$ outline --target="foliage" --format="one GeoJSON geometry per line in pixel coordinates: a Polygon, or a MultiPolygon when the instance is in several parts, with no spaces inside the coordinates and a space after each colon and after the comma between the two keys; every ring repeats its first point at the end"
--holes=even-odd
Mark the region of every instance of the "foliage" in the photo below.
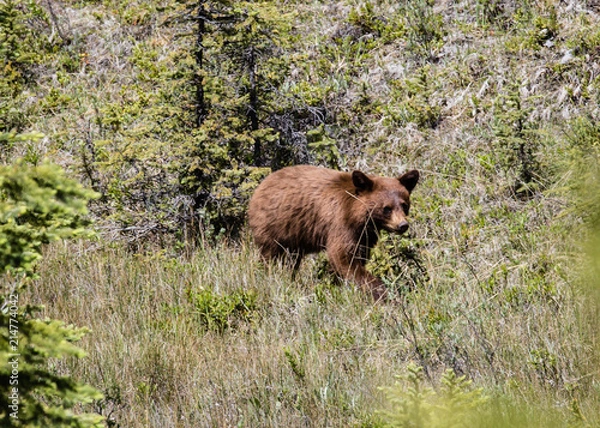
{"type": "Polygon", "coordinates": [[[530,99],[524,99],[518,89],[522,84],[517,81],[510,84],[507,93],[500,94],[495,102],[495,111],[493,129],[496,140],[493,144],[499,155],[500,162],[515,178],[514,190],[517,194],[526,195],[531,194],[543,181],[542,170],[541,166],[536,158],[536,154],[539,149],[539,131],[536,123],[530,120],[530,116],[533,109],[530,99]]]}
{"type": "Polygon", "coordinates": [[[348,23],[359,29],[361,38],[367,35],[371,35],[372,37],[379,38],[385,43],[389,43],[404,35],[405,31],[405,26],[399,17],[403,16],[399,13],[395,13],[391,16],[385,16],[376,12],[373,2],[368,1],[351,10],[348,16],[348,23]]]}
{"type": "Polygon", "coordinates": [[[36,29],[47,24],[49,19],[44,9],[33,1],[21,1],[8,0],[0,2],[0,71],[0,132],[21,131],[24,121],[20,105],[23,101],[22,92],[34,78],[33,68],[42,61],[44,53],[51,49],[51,45],[45,37],[41,37],[36,29]]]}
{"type": "Polygon", "coordinates": [[[314,154],[315,161],[319,164],[322,164],[330,168],[339,169],[339,164],[342,157],[335,140],[328,136],[324,126],[322,123],[318,128],[308,131],[306,135],[308,147],[314,154]]]}
{"type": "Polygon", "coordinates": [[[506,6],[505,2],[497,0],[477,0],[477,19],[479,24],[485,27],[491,25],[503,26],[507,25],[506,12],[505,10],[506,6]]]}
{"type": "Polygon", "coordinates": [[[369,270],[379,277],[384,278],[388,283],[388,289],[393,290],[400,295],[404,295],[413,290],[425,286],[429,279],[426,269],[423,265],[422,250],[422,244],[416,240],[409,240],[405,238],[383,232],[380,237],[378,245],[373,249],[371,258],[368,264],[369,270]]]}
{"type": "Polygon", "coordinates": [[[442,17],[433,10],[434,1],[430,0],[418,0],[406,3],[406,12],[408,49],[418,57],[428,60],[435,59],[439,49],[443,46],[444,28],[442,21],[442,17]]]}
{"type": "Polygon", "coordinates": [[[591,229],[600,229],[600,200],[596,197],[598,193],[598,180],[600,161],[600,125],[590,117],[579,117],[572,121],[565,132],[570,143],[570,148],[565,165],[573,170],[573,179],[568,190],[573,192],[577,202],[574,208],[579,215],[583,215],[591,229]]]}
{"type": "MultiPolygon", "coordinates": [[[[86,202],[96,194],[84,189],[80,184],[66,177],[63,171],[56,166],[48,164],[30,166],[23,162],[8,166],[0,166],[0,271],[4,276],[0,299],[0,383],[2,390],[0,401],[0,415],[5,427],[38,426],[101,426],[102,417],[73,411],[81,404],[89,403],[102,397],[94,388],[77,382],[68,376],[62,375],[49,365],[50,359],[70,357],[82,358],[84,354],[82,350],[74,345],[87,331],[55,320],[43,320],[32,318],[36,308],[22,303],[20,296],[25,290],[26,280],[34,275],[34,264],[42,258],[42,245],[60,239],[89,235],[86,228],[86,202]]],[[[9,143],[25,137],[4,135],[3,139],[9,143]]]]}
{"type": "Polygon", "coordinates": [[[589,319],[595,319],[600,313],[600,180],[600,127],[597,122],[588,117],[580,117],[570,122],[566,135],[571,144],[570,149],[565,160],[565,167],[570,169],[571,176],[565,187],[560,190],[572,195],[573,205],[567,210],[566,217],[570,220],[577,218],[582,220],[582,224],[586,238],[584,247],[579,250],[587,255],[586,262],[582,267],[582,279],[583,291],[591,297],[590,301],[593,305],[585,310],[590,311],[589,319]]]}
{"type": "Polygon", "coordinates": [[[483,394],[483,389],[475,389],[471,387],[472,381],[466,379],[466,376],[457,376],[452,369],[448,369],[441,377],[441,387],[439,392],[423,385],[423,368],[411,363],[407,366],[407,375],[399,376],[395,386],[382,388],[385,392],[392,409],[382,412],[386,421],[386,426],[395,427],[449,427],[478,426],[483,405],[490,399],[483,394]]]}
{"type": "Polygon", "coordinates": [[[192,139],[188,139],[181,152],[181,179],[185,192],[193,195],[195,208],[200,212],[202,221],[216,232],[223,230],[236,233],[243,222],[248,190],[252,189],[268,171],[264,167],[277,168],[290,162],[293,150],[288,141],[282,140],[275,117],[279,110],[277,91],[290,65],[284,56],[285,42],[289,32],[289,15],[282,14],[268,2],[231,2],[210,1],[197,3],[193,13],[197,16],[195,64],[192,73],[195,77],[196,95],[194,102],[197,128],[192,139]]]}
{"type": "Polygon", "coordinates": [[[3,300],[4,305],[8,304],[0,315],[0,324],[3,332],[0,338],[0,355],[2,391],[0,419],[5,427],[48,426],[67,426],[82,427],[103,426],[100,415],[87,414],[74,411],[82,404],[87,404],[102,398],[101,394],[90,386],[78,383],[69,376],[58,374],[55,368],[49,367],[49,361],[56,358],[63,359],[68,357],[81,358],[86,354],[72,342],[79,341],[88,330],[70,326],[56,320],[44,320],[30,318],[32,308],[20,309],[18,298],[3,300]]]}
{"type": "Polygon", "coordinates": [[[414,123],[423,128],[436,128],[442,119],[442,114],[441,109],[432,98],[435,91],[435,79],[432,79],[430,67],[425,66],[416,70],[413,77],[408,78],[403,81],[394,82],[394,87],[393,97],[397,99],[398,103],[392,107],[388,107],[388,111],[391,117],[398,123],[404,126],[409,123],[414,123]]]}
{"type": "Polygon", "coordinates": [[[422,366],[432,389],[432,407],[443,389],[436,374],[451,368],[495,399],[491,411],[498,421],[523,421],[515,426],[598,425],[597,297],[593,299],[598,273],[584,268],[585,253],[596,254],[592,225],[598,224],[597,155],[600,80],[599,18],[591,2],[465,0],[461,2],[409,1],[179,1],[116,2],[112,1],[12,1],[14,21],[21,26],[11,51],[31,58],[0,72],[3,132],[38,129],[48,137],[36,141],[0,138],[2,163],[21,158],[36,166],[46,157],[65,167],[102,196],[90,206],[104,238],[97,243],[52,243],[22,301],[47,305],[42,314],[95,329],[89,358],[60,361],[56,369],[103,388],[106,399],[95,406],[116,426],[156,426],[177,423],[183,426],[380,426],[378,388],[413,359],[422,366]],[[393,302],[372,306],[357,289],[320,274],[331,269],[325,258],[307,258],[294,280],[280,265],[262,265],[243,228],[246,202],[256,184],[270,171],[294,163],[311,163],[390,176],[415,167],[424,177],[413,194],[409,236],[383,236],[368,267],[398,294],[393,302]],[[238,232],[241,240],[218,239],[222,234],[238,232]],[[187,239],[198,234],[216,239],[187,239]],[[259,295],[242,297],[245,289],[259,295]]]}
{"type": "Polygon", "coordinates": [[[229,328],[235,327],[237,323],[251,319],[257,308],[257,295],[256,291],[250,290],[237,290],[229,294],[219,295],[210,289],[204,289],[199,291],[188,290],[188,296],[195,310],[200,323],[205,328],[210,331],[215,331],[222,333],[229,328]]]}
{"type": "Polygon", "coordinates": [[[511,17],[511,21],[518,30],[515,36],[508,39],[507,44],[508,49],[519,51],[523,49],[527,49],[538,50],[545,45],[551,46],[553,44],[552,40],[558,36],[559,30],[556,8],[552,1],[545,1],[538,4],[534,3],[525,3],[516,8],[511,17]]]}
{"type": "Polygon", "coordinates": [[[32,274],[34,265],[41,257],[42,245],[60,239],[81,236],[89,236],[90,232],[84,228],[88,223],[85,217],[87,213],[86,202],[96,194],[85,189],[75,181],[67,179],[63,171],[53,165],[47,164],[31,167],[21,162],[13,165],[0,167],[0,264],[3,272],[32,274]]]}

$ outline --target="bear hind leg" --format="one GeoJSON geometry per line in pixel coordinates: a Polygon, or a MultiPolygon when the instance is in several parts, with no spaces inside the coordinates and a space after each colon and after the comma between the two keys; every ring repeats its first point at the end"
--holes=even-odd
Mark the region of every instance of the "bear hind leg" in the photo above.
{"type": "Polygon", "coordinates": [[[293,252],[274,241],[273,243],[260,245],[260,250],[263,260],[268,262],[281,261],[283,264],[292,268],[292,280],[294,280],[299,269],[304,255],[302,251],[293,252]]]}

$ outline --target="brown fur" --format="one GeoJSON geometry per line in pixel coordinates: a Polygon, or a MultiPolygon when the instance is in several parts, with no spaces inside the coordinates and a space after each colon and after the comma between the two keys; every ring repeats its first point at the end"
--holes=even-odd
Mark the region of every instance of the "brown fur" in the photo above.
{"type": "Polygon", "coordinates": [[[385,287],[381,281],[365,270],[370,251],[377,242],[379,229],[402,234],[408,227],[407,220],[410,194],[419,179],[419,171],[413,170],[397,178],[388,178],[368,176],[359,171],[348,173],[317,167],[302,165],[282,169],[273,173],[264,180],[254,193],[249,206],[249,222],[255,240],[264,258],[271,259],[291,254],[297,256],[294,271],[298,268],[304,255],[325,250],[332,266],[339,275],[357,283],[377,300],[385,296],[385,287]]]}

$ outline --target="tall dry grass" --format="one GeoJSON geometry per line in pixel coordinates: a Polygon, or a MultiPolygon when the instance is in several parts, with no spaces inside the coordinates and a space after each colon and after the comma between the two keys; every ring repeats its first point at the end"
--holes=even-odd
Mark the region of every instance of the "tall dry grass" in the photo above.
{"type": "Polygon", "coordinates": [[[331,285],[317,277],[318,262],[308,261],[295,282],[281,266],[262,266],[254,249],[246,242],[236,245],[203,246],[184,256],[159,251],[133,255],[121,246],[102,243],[57,244],[48,249],[40,273],[41,279],[31,286],[30,302],[45,304],[44,315],[91,328],[82,345],[89,355],[81,361],[57,362],[57,368],[102,389],[106,398],[96,406],[114,426],[379,426],[382,422],[376,410],[386,407],[380,386],[389,386],[411,361],[423,367],[428,384],[437,386],[441,372],[449,368],[466,375],[491,396],[498,395],[528,406],[531,414],[524,417],[525,426],[560,426],[572,416],[571,405],[576,401],[590,421],[595,421],[595,370],[584,321],[578,318],[576,310],[582,299],[567,283],[555,284],[556,290],[527,289],[520,281],[525,272],[505,272],[492,284],[474,278],[484,272],[457,275],[443,259],[443,254],[456,250],[448,245],[423,258],[430,278],[422,286],[406,292],[398,304],[373,305],[361,292],[348,285],[331,285]],[[253,297],[238,300],[238,306],[227,304],[227,297],[244,295],[253,297]]]}

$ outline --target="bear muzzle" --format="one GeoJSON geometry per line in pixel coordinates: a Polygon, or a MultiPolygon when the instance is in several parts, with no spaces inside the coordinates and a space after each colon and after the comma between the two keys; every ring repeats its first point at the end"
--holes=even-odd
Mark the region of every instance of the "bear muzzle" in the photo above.
{"type": "Polygon", "coordinates": [[[396,227],[396,231],[398,234],[402,234],[405,233],[408,229],[409,228],[409,224],[407,221],[403,221],[396,227]]]}
{"type": "Polygon", "coordinates": [[[390,222],[384,224],[383,228],[389,232],[397,234],[402,234],[406,232],[409,228],[409,224],[406,220],[402,220],[400,223],[396,223],[390,222]]]}

